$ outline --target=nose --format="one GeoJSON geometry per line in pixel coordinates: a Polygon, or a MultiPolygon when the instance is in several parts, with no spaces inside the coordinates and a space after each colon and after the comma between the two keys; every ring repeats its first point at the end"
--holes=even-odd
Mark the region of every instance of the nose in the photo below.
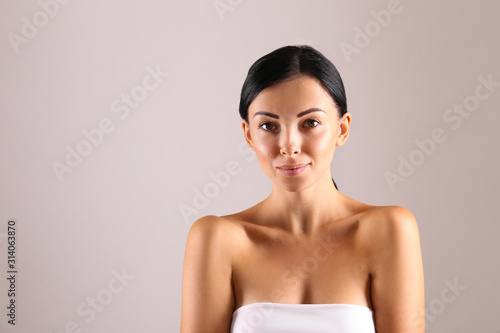
{"type": "Polygon", "coordinates": [[[280,148],[280,153],[285,156],[290,157],[298,155],[301,153],[300,142],[299,138],[297,133],[291,133],[294,131],[287,131],[285,134],[284,132],[281,139],[280,148]]]}

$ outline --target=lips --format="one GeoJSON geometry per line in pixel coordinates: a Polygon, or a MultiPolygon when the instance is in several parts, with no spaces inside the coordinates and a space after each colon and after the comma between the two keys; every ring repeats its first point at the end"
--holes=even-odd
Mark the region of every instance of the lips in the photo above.
{"type": "Polygon", "coordinates": [[[300,168],[307,165],[307,163],[299,163],[297,164],[291,164],[278,166],[278,168],[283,169],[295,169],[300,168]]]}
{"type": "Polygon", "coordinates": [[[305,171],[309,164],[302,163],[300,164],[296,164],[282,165],[277,167],[278,170],[282,173],[287,176],[295,176],[299,175],[305,171]]]}

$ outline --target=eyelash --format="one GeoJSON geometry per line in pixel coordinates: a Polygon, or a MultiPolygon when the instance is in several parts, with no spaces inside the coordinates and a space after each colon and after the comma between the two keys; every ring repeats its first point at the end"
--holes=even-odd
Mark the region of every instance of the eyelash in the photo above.
{"type": "MultiPolygon", "coordinates": [[[[320,124],[320,123],[318,120],[314,119],[306,119],[308,120],[304,121],[303,126],[309,128],[314,128],[320,124]],[[315,125],[311,126],[307,126],[306,124],[310,122],[315,122],[315,125]]],[[[274,123],[270,122],[264,122],[260,124],[259,127],[260,128],[265,131],[272,131],[272,129],[266,129],[263,127],[271,125],[275,127],[276,129],[276,125],[274,123]]]]}

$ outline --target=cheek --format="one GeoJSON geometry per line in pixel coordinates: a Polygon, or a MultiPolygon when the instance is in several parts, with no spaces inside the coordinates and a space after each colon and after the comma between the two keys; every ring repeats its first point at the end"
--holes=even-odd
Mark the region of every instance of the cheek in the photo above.
{"type": "Polygon", "coordinates": [[[254,141],[254,146],[258,162],[262,170],[267,177],[271,179],[274,177],[274,166],[273,162],[276,155],[275,150],[275,145],[269,142],[265,143],[264,142],[254,141]]]}
{"type": "Polygon", "coordinates": [[[328,157],[329,158],[333,156],[333,152],[335,147],[335,139],[333,135],[329,131],[325,131],[309,138],[309,140],[304,140],[307,142],[307,146],[304,146],[303,149],[304,150],[312,155],[317,158],[324,158],[328,157]]]}
{"type": "MultiPolygon", "coordinates": [[[[335,137],[331,130],[326,127],[324,130],[309,134],[304,134],[301,140],[302,142],[301,149],[302,147],[302,153],[316,160],[331,159],[335,148],[335,137]]],[[[264,168],[268,167],[268,165],[276,156],[280,155],[279,139],[277,137],[268,135],[262,135],[262,133],[253,133],[255,151],[260,164],[264,168]]]]}
{"type": "Polygon", "coordinates": [[[279,150],[276,140],[272,140],[272,138],[268,137],[256,136],[254,140],[254,145],[255,151],[259,161],[262,165],[267,162],[274,157],[279,150]]]}

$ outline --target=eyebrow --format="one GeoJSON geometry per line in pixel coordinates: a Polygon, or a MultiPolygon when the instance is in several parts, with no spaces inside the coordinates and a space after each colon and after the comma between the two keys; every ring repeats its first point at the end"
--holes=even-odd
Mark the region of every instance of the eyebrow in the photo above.
{"type": "MultiPolygon", "coordinates": [[[[297,116],[299,118],[310,113],[315,112],[322,112],[326,113],[325,111],[319,108],[312,108],[307,110],[306,110],[299,113],[297,116]]],[[[254,117],[258,115],[263,115],[268,116],[272,118],[279,119],[279,116],[275,114],[269,112],[263,111],[258,111],[254,114],[253,118],[254,117]]]]}

